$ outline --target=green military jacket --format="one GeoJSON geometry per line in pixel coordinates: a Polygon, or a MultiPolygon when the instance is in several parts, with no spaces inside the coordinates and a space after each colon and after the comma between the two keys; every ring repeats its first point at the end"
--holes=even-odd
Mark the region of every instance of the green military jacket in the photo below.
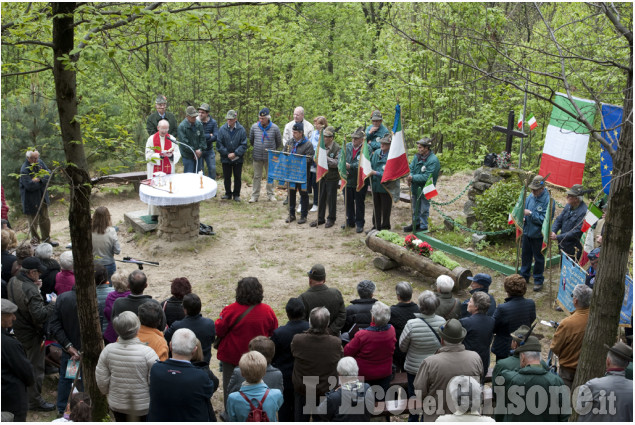
{"type": "MultiPolygon", "coordinates": [[[[157,131],[158,122],[162,119],[156,110],[148,116],[146,124],[146,129],[149,136],[155,134],[158,130],[157,131]]],[[[169,134],[176,137],[177,133],[178,123],[176,118],[171,112],[167,111],[165,113],[165,118],[169,123],[169,134]]]]}
{"type": "Polygon", "coordinates": [[[350,164],[350,168],[347,173],[347,182],[346,187],[351,187],[356,188],[357,186],[359,160],[363,147],[363,143],[360,147],[354,158],[353,155],[353,142],[348,142],[345,147],[346,163],[350,164]]]}
{"type": "Polygon", "coordinates": [[[370,125],[366,128],[366,139],[372,152],[380,149],[380,140],[390,132],[382,123],[377,131],[371,135],[369,130],[374,126],[370,125]]]}
{"type": "Polygon", "coordinates": [[[433,182],[436,185],[440,169],[440,162],[433,152],[432,151],[424,161],[419,154],[416,154],[410,164],[410,173],[413,177],[412,182],[412,189],[414,197],[418,197],[430,176],[432,176],[433,182]]]}
{"type": "Polygon", "coordinates": [[[371,176],[371,184],[373,193],[388,193],[384,187],[381,183],[381,181],[387,160],[388,156],[388,151],[382,157],[382,152],[380,148],[373,153],[371,157],[371,161],[372,169],[379,174],[371,176]]]}
{"type": "Polygon", "coordinates": [[[203,124],[196,119],[194,129],[185,118],[178,127],[178,141],[188,145],[193,149],[191,150],[185,146],[179,145],[181,156],[188,159],[195,159],[192,150],[201,150],[205,150],[207,146],[203,124]]]}

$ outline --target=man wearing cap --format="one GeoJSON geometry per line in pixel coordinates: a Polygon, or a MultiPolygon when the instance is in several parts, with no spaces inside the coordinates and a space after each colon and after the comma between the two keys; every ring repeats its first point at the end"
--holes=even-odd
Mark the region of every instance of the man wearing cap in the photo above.
{"type": "Polygon", "coordinates": [[[438,333],[441,339],[442,347],[438,349],[437,353],[423,360],[414,380],[414,387],[417,398],[423,400],[428,396],[435,400],[435,404],[424,403],[424,417],[426,422],[434,422],[439,415],[455,413],[450,409],[445,392],[449,382],[453,377],[461,375],[473,377],[480,383],[483,372],[482,358],[475,352],[466,350],[462,342],[467,333],[457,319],[450,319],[444,325],[440,327],[438,333]]]}
{"type": "Polygon", "coordinates": [[[217,148],[220,154],[224,180],[225,194],[221,199],[228,200],[233,198],[235,202],[240,202],[240,195],[242,180],[242,173],[243,157],[248,148],[246,131],[242,125],[237,120],[237,114],[235,110],[229,110],[226,115],[226,123],[220,128],[217,140],[217,148]],[[232,177],[232,173],[234,178],[234,190],[231,189],[232,177]]]}
{"type": "Polygon", "coordinates": [[[314,130],[314,126],[308,121],[304,117],[305,112],[303,106],[299,106],[294,109],[293,114],[293,120],[287,123],[284,128],[283,135],[283,141],[286,146],[289,143],[293,142],[293,128],[294,124],[299,123],[303,123],[304,133],[308,140],[310,137],[314,130]]]}
{"type": "Polygon", "coordinates": [[[578,420],[582,422],[620,422],[633,423],[633,381],[625,378],[625,368],[633,359],[631,347],[620,341],[612,347],[603,344],[608,350],[606,361],[606,373],[604,377],[596,378],[586,382],[578,388],[578,396],[576,402],[576,410],[579,414],[578,420]]]}
{"type": "Polygon", "coordinates": [[[304,126],[302,122],[296,122],[293,126],[293,136],[292,141],[288,142],[284,147],[284,152],[290,154],[301,155],[306,156],[306,169],[307,183],[303,190],[300,183],[288,183],[289,215],[286,220],[286,224],[295,221],[296,205],[296,192],[300,190],[301,216],[297,224],[303,224],[307,221],[309,198],[307,190],[308,188],[308,178],[310,171],[310,167],[313,161],[314,149],[312,145],[305,136],[304,130],[304,126]]]}
{"type": "Polygon", "coordinates": [[[438,159],[431,150],[432,143],[432,139],[425,137],[417,141],[418,152],[414,157],[410,165],[410,174],[407,178],[408,185],[411,186],[411,197],[413,216],[413,224],[404,227],[404,232],[422,231],[427,233],[430,203],[423,194],[423,190],[429,178],[432,177],[433,183],[436,187],[438,175],[440,170],[440,163],[438,159]]]}
{"type": "Polygon", "coordinates": [[[520,368],[518,371],[505,370],[494,384],[499,385],[505,385],[505,400],[503,404],[497,404],[497,409],[504,407],[508,410],[503,415],[503,422],[560,422],[565,421],[569,418],[571,411],[570,392],[561,378],[545,369],[541,363],[541,343],[535,336],[529,336],[523,344],[514,351],[519,354],[520,368]]]}
{"type": "MultiPolygon", "coordinates": [[[[487,293],[490,299],[490,304],[489,308],[487,312],[487,316],[493,316],[496,309],[496,301],[493,295],[489,294],[489,288],[492,282],[491,276],[485,273],[479,273],[474,276],[469,276],[467,279],[471,281],[470,288],[471,288],[469,292],[473,295],[476,292],[483,292],[487,293]]],[[[467,306],[471,298],[471,297],[463,302],[461,306],[461,318],[471,317],[471,315],[467,310],[467,306]]]]}
{"type": "Polygon", "coordinates": [[[373,200],[373,227],[378,230],[390,230],[391,226],[390,221],[392,205],[393,202],[391,196],[386,189],[381,183],[391,143],[392,138],[390,134],[386,134],[380,141],[380,149],[375,150],[371,157],[371,162],[372,170],[370,174],[373,200]]]}
{"type": "MultiPolygon", "coordinates": [[[[253,148],[253,166],[254,172],[252,194],[249,203],[258,202],[260,194],[261,184],[264,169],[265,179],[267,179],[268,171],[268,150],[275,150],[279,151],[283,148],[282,141],[282,137],[278,126],[271,121],[270,110],[265,107],[259,113],[258,121],[252,125],[249,136],[249,140],[253,148]]],[[[269,201],[275,201],[276,199],[274,195],[273,184],[267,183],[266,188],[267,197],[269,201]]]]}
{"type": "Polygon", "coordinates": [[[580,258],[582,253],[582,246],[580,241],[582,234],[581,228],[587,211],[587,207],[583,200],[583,189],[581,185],[577,184],[571,187],[567,192],[567,204],[561,213],[553,223],[550,238],[558,242],[558,247],[577,262],[580,258]],[[561,234],[557,234],[559,230],[561,234]]]}
{"type": "MultiPolygon", "coordinates": [[[[215,152],[212,144],[217,140],[217,135],[218,129],[217,122],[210,115],[210,106],[206,103],[202,103],[198,109],[198,119],[203,125],[205,136],[205,141],[206,145],[202,151],[202,162],[207,165],[208,177],[214,180],[216,179],[216,169],[215,152]]],[[[201,170],[203,170],[203,166],[201,166],[201,170]]]]}
{"type": "Polygon", "coordinates": [[[532,192],[527,198],[525,202],[523,231],[522,240],[522,264],[520,269],[520,273],[525,279],[529,283],[532,260],[534,260],[533,278],[534,282],[533,291],[541,291],[544,280],[543,272],[545,260],[542,251],[543,236],[542,233],[542,227],[550,202],[549,192],[545,188],[545,181],[542,176],[536,175],[529,186],[532,192]]]}
{"type": "Polygon", "coordinates": [[[48,242],[55,248],[59,243],[50,239],[50,222],[48,208],[50,202],[48,192],[46,188],[49,181],[51,171],[40,158],[40,153],[36,150],[26,152],[26,161],[21,165],[20,173],[19,186],[23,211],[27,218],[33,243],[48,242]],[[36,230],[39,225],[41,237],[36,230]]]}
{"type": "Polygon", "coordinates": [[[351,134],[352,142],[347,143],[345,150],[347,174],[347,181],[345,191],[346,215],[346,222],[341,228],[352,227],[356,227],[356,233],[362,233],[365,222],[365,206],[364,202],[368,188],[368,183],[366,180],[361,190],[357,191],[357,185],[359,160],[365,135],[362,127],[360,127],[351,134]]]}
{"type": "Polygon", "coordinates": [[[45,304],[40,294],[41,280],[39,275],[47,270],[38,257],[28,257],[22,261],[22,267],[19,271],[8,283],[8,290],[9,300],[17,305],[16,320],[13,328],[17,339],[22,345],[33,368],[35,381],[28,389],[29,403],[29,410],[50,411],[55,409],[55,405],[44,400],[41,393],[45,369],[44,328],[45,323],[54,313],[56,297],[54,297],[49,304],[45,304]]]}
{"type": "Polygon", "coordinates": [[[371,151],[371,153],[379,149],[381,141],[385,136],[389,135],[389,130],[384,126],[382,122],[383,120],[381,112],[378,110],[372,111],[371,117],[372,125],[368,126],[365,133],[367,142],[371,151]]]}
{"type": "Polygon", "coordinates": [[[206,146],[203,124],[197,120],[198,114],[197,110],[192,106],[186,107],[186,118],[178,125],[178,130],[179,147],[184,167],[184,173],[197,173],[202,170],[202,158],[201,160],[202,151],[206,146]]]}
{"type": "Polygon", "coordinates": [[[325,285],[325,281],[326,275],[324,266],[321,264],[315,264],[308,273],[309,281],[309,289],[303,293],[298,298],[303,302],[305,309],[305,320],[309,320],[309,314],[313,308],[322,306],[326,307],[330,314],[329,329],[333,335],[339,336],[346,319],[346,310],[341,292],[335,288],[330,288],[325,285]]]}
{"type": "Polygon", "coordinates": [[[33,369],[27,357],[23,347],[12,334],[10,330],[16,317],[17,307],[13,302],[3,298],[1,301],[1,325],[2,329],[1,346],[1,374],[2,384],[1,399],[2,411],[13,413],[13,422],[26,422],[27,408],[27,387],[34,384],[33,369]]]}
{"type": "Polygon", "coordinates": [[[571,388],[575,375],[589,316],[589,310],[592,294],[592,290],[587,285],[579,284],[573,289],[572,296],[575,309],[573,313],[561,321],[553,337],[550,349],[558,356],[559,362],[559,368],[558,373],[568,387],[571,388]]]}
{"type": "Polygon", "coordinates": [[[329,228],[333,226],[336,220],[336,210],[337,192],[339,185],[340,178],[338,168],[341,151],[340,146],[334,142],[335,130],[332,126],[327,126],[323,132],[328,168],[327,172],[318,183],[319,187],[318,212],[318,219],[310,224],[313,228],[325,223],[325,228],[329,228]],[[326,209],[328,205],[329,214],[325,221],[326,209]]]}
{"type": "Polygon", "coordinates": [[[152,112],[147,118],[146,125],[147,132],[149,136],[154,135],[160,120],[167,120],[169,123],[169,134],[173,135],[177,133],[178,122],[176,118],[172,113],[167,111],[167,98],[163,95],[157,95],[155,102],[156,111],[152,112]]]}
{"type": "Polygon", "coordinates": [[[589,252],[587,257],[589,261],[590,265],[587,271],[587,274],[585,282],[586,285],[593,289],[599,261],[599,257],[601,249],[600,248],[596,248],[589,252]]]}

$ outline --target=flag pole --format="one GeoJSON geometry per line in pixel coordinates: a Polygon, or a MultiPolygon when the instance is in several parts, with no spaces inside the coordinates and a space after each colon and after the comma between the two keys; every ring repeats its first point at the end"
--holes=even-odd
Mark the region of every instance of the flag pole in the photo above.
{"type": "MultiPolygon", "coordinates": [[[[555,202],[551,195],[550,191],[548,191],[550,198],[549,207],[548,205],[549,211],[548,209],[549,217],[549,230],[550,232],[553,220],[553,203],[555,202]]],[[[549,296],[550,304],[554,302],[552,292],[552,268],[549,264],[549,296]]],[[[552,241],[549,236],[548,243],[548,259],[551,259],[551,255],[552,241]]]]}
{"type": "MultiPolygon", "coordinates": [[[[516,274],[518,274],[519,268],[520,252],[520,248],[522,240],[522,237],[516,241],[516,259],[515,270],[516,274]]],[[[523,194],[522,198],[523,220],[523,225],[524,223],[524,212],[526,200],[527,192],[526,194],[527,186],[527,181],[523,181],[523,194]]]]}
{"type": "MultiPolygon", "coordinates": [[[[415,222],[414,217],[414,202],[415,202],[412,189],[412,185],[410,182],[409,186],[410,196],[411,223],[412,227],[412,233],[414,234],[416,230],[415,222]]],[[[405,129],[403,125],[403,115],[400,107],[400,119],[401,127],[403,135],[404,143],[404,147],[406,151],[407,156],[407,146],[405,134],[405,129]]],[[[399,104],[399,97],[397,97],[397,104],[399,104]]]]}
{"type": "Polygon", "coordinates": [[[320,179],[320,181],[318,183],[318,189],[317,193],[318,199],[317,197],[318,203],[318,216],[316,229],[319,228],[320,223],[319,222],[320,201],[320,194],[322,186],[322,179],[320,179]]]}

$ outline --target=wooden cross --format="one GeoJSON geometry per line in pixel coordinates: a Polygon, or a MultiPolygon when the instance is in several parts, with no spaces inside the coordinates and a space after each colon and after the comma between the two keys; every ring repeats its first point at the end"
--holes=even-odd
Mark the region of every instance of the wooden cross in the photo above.
{"type": "Polygon", "coordinates": [[[518,131],[514,129],[515,123],[514,111],[510,109],[508,117],[508,123],[507,127],[497,126],[493,126],[492,130],[500,132],[506,134],[506,144],[505,151],[511,154],[512,145],[512,141],[514,136],[522,138],[526,138],[527,134],[523,133],[522,131],[518,131]]]}

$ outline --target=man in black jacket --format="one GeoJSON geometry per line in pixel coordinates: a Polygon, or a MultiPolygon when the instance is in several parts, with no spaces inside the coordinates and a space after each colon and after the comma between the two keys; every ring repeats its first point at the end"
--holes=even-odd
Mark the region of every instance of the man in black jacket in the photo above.
{"type": "MultiPolygon", "coordinates": [[[[130,311],[138,315],[138,309],[140,305],[146,302],[154,302],[159,304],[157,300],[152,299],[152,296],[142,294],[147,286],[147,277],[141,270],[134,270],[128,277],[129,286],[131,294],[126,297],[115,300],[112,309],[111,317],[114,318],[124,311],[130,311]]],[[[161,323],[157,329],[164,332],[167,322],[164,312],[161,323]]]]}
{"type": "Polygon", "coordinates": [[[200,313],[201,309],[201,300],[196,294],[190,293],[183,296],[183,307],[186,314],[184,319],[174,322],[165,333],[165,339],[169,344],[174,334],[178,329],[187,328],[194,332],[194,333],[201,343],[203,354],[203,361],[209,364],[211,357],[211,346],[215,338],[215,326],[214,321],[208,318],[204,318],[200,313]]]}
{"type": "Polygon", "coordinates": [[[15,312],[19,309],[14,303],[6,299],[1,299],[1,325],[2,329],[1,346],[1,371],[2,385],[1,398],[2,410],[12,413],[14,422],[25,422],[27,411],[27,392],[26,388],[34,383],[33,369],[29,361],[21,344],[14,338],[9,329],[12,327],[13,323],[16,318],[15,312]]]}

